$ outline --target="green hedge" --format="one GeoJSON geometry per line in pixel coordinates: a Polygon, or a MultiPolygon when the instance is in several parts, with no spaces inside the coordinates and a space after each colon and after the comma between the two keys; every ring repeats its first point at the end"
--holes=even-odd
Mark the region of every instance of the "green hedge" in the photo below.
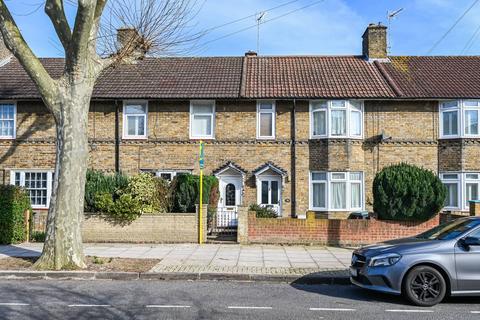
{"type": "Polygon", "coordinates": [[[271,208],[267,207],[264,207],[257,204],[253,204],[249,206],[249,211],[255,211],[256,213],[256,217],[259,218],[277,218],[278,216],[276,211],[271,208]]]}
{"type": "MultiPolygon", "coordinates": [[[[195,212],[195,205],[199,203],[199,195],[200,177],[196,175],[186,174],[181,174],[176,177],[172,183],[173,200],[172,203],[172,211],[182,213],[195,212]]],[[[203,176],[203,204],[208,204],[212,207],[216,207],[218,200],[218,179],[214,176],[203,176]]]]}
{"type": "Polygon", "coordinates": [[[99,211],[95,203],[96,197],[100,194],[109,194],[113,195],[119,190],[126,188],[129,180],[127,176],[119,173],[111,174],[106,174],[100,171],[88,169],[86,177],[85,194],[84,208],[86,212],[95,212],[99,211]]]}
{"type": "Polygon", "coordinates": [[[446,197],[446,188],[435,174],[429,170],[403,163],[386,167],[376,175],[373,184],[373,193],[374,201],[373,208],[380,219],[391,220],[402,220],[425,221],[437,214],[443,208],[446,197]]]}
{"type": "Polygon", "coordinates": [[[0,244],[9,244],[22,242],[26,240],[25,218],[24,214],[26,210],[31,210],[30,198],[26,192],[20,187],[9,185],[0,185],[0,244]]]}

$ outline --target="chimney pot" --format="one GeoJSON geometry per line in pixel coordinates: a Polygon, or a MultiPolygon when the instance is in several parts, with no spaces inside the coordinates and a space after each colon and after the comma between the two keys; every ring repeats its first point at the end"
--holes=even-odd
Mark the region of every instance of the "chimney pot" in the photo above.
{"type": "Polygon", "coordinates": [[[255,57],[257,56],[257,52],[249,50],[249,52],[248,50],[245,54],[245,57],[255,57]]]}
{"type": "Polygon", "coordinates": [[[387,59],[387,27],[382,25],[381,23],[376,24],[371,22],[362,36],[363,40],[362,46],[363,52],[363,56],[369,60],[383,59],[387,59]]]}

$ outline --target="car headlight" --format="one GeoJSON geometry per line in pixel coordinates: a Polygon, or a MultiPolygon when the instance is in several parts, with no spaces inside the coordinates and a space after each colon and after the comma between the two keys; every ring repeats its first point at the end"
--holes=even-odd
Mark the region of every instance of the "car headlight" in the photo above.
{"type": "Polygon", "coordinates": [[[369,265],[370,267],[391,266],[395,264],[401,259],[401,255],[394,253],[390,253],[388,254],[380,255],[372,257],[370,260],[369,265]]]}

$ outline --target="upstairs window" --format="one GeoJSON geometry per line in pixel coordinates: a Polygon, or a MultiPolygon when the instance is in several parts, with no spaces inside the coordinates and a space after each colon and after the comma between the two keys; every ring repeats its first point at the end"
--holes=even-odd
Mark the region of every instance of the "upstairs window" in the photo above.
{"type": "Polygon", "coordinates": [[[275,139],[275,114],[276,116],[275,107],[275,101],[259,101],[257,104],[257,139],[275,139]]]}
{"type": "Polygon", "coordinates": [[[13,103],[0,103],[0,139],[14,139],[16,134],[16,105],[13,103]]]}
{"type": "Polygon", "coordinates": [[[192,101],[190,107],[190,138],[195,139],[214,139],[215,110],[215,103],[212,101],[192,101]]]}
{"type": "Polygon", "coordinates": [[[330,101],[311,101],[310,106],[311,138],[362,138],[363,134],[363,103],[359,101],[334,100],[330,101]]]}
{"type": "Polygon", "coordinates": [[[147,117],[148,109],[147,102],[124,102],[123,119],[123,139],[147,139],[147,117]]]}
{"type": "Polygon", "coordinates": [[[446,138],[473,137],[480,137],[479,122],[480,100],[459,100],[457,101],[445,101],[440,104],[440,138],[446,138]]]}

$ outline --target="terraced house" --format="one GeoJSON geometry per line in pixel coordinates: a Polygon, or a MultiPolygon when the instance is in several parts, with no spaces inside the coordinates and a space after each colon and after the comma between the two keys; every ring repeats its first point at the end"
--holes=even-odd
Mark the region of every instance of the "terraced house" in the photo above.
{"type": "MultiPolygon", "coordinates": [[[[386,27],[372,24],[363,33],[363,55],[341,56],[259,56],[251,51],[240,57],[215,57],[145,58],[134,64],[121,65],[105,73],[97,83],[93,96],[89,121],[90,167],[107,171],[120,171],[131,174],[147,170],[167,179],[184,172],[198,173],[198,140],[205,141],[206,171],[219,177],[221,193],[218,210],[235,212],[238,207],[256,203],[273,207],[281,217],[304,217],[309,209],[329,218],[347,218],[352,211],[371,210],[372,200],[371,188],[375,173],[391,163],[407,162],[436,171],[449,190],[445,210],[466,211],[468,199],[479,199],[480,175],[480,136],[478,120],[480,109],[480,57],[387,56],[386,27]]],[[[49,206],[55,155],[55,123],[43,105],[33,84],[17,61],[4,51],[0,69],[0,172],[3,182],[25,186],[29,190],[34,208],[40,210],[49,206]]],[[[45,58],[43,62],[52,75],[61,75],[64,63],[63,59],[45,58]]]]}

